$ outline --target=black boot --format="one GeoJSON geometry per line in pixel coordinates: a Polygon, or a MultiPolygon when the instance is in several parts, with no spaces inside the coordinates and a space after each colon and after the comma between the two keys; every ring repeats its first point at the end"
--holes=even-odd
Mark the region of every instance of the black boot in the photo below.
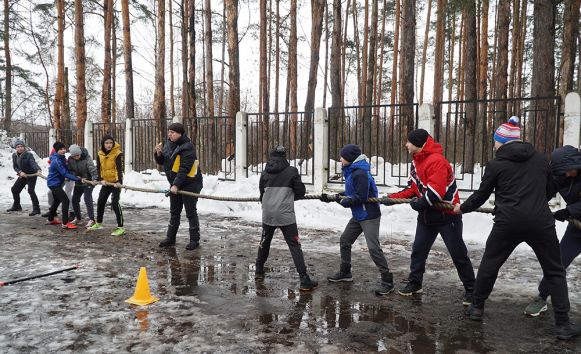
{"type": "Polygon", "coordinates": [[[394,291],[393,278],[393,277],[392,273],[388,272],[386,273],[382,273],[381,278],[382,280],[380,286],[375,290],[375,294],[378,295],[386,295],[394,291]]]}
{"type": "Polygon", "coordinates": [[[50,211],[48,211],[46,212],[42,214],[41,213],[41,217],[46,217],[44,218],[49,217],[50,213],[50,211]]]}
{"type": "Polygon", "coordinates": [[[482,308],[478,308],[476,307],[472,304],[465,312],[465,313],[471,320],[476,321],[482,321],[484,309],[482,308]]]}
{"type": "Polygon", "coordinates": [[[318,282],[314,280],[310,279],[310,278],[307,273],[301,273],[300,275],[299,273],[300,279],[300,291],[310,291],[317,287],[318,286],[318,282]]]}
{"type": "Polygon", "coordinates": [[[10,208],[6,210],[7,212],[20,211],[22,210],[22,208],[20,204],[13,204],[10,208]]]}
{"type": "Polygon", "coordinates": [[[37,207],[33,207],[33,209],[29,214],[29,216],[33,216],[38,215],[41,213],[40,210],[39,206],[35,206],[37,207]]]}
{"type": "Polygon", "coordinates": [[[255,266],[255,280],[264,280],[265,276],[264,265],[260,263],[257,262],[255,266]]]}
{"type": "Polygon", "coordinates": [[[186,250],[194,250],[200,247],[199,240],[200,238],[199,227],[197,228],[190,228],[189,231],[190,235],[190,239],[189,243],[186,247],[186,250]]]}
{"type": "Polygon", "coordinates": [[[557,325],[556,331],[557,333],[557,338],[563,340],[568,340],[581,335],[581,326],[575,324],[569,321],[568,322],[561,324],[557,325]]]}
{"type": "Polygon", "coordinates": [[[176,237],[178,229],[178,227],[170,224],[169,226],[168,224],[168,229],[166,235],[166,239],[160,242],[159,247],[165,248],[166,247],[171,247],[175,246],[176,241],[176,237]]]}
{"type": "Polygon", "coordinates": [[[327,280],[331,282],[352,282],[351,265],[346,263],[342,263],[340,267],[340,271],[339,272],[327,277],[327,280]]]}

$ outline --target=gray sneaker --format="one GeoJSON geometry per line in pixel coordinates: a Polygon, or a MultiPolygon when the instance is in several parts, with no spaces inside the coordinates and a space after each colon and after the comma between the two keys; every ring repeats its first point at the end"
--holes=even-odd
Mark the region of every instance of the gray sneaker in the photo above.
{"type": "Polygon", "coordinates": [[[523,314],[534,317],[541,315],[540,314],[548,309],[546,300],[540,297],[541,296],[536,296],[532,302],[527,306],[523,314]]]}

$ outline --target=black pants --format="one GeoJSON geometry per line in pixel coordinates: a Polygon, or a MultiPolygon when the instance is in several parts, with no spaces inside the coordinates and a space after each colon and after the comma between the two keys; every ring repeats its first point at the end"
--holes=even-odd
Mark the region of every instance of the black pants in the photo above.
{"type": "Polygon", "coordinates": [[[445,216],[450,220],[448,222],[431,225],[427,225],[419,217],[417,224],[415,237],[412,250],[409,280],[422,284],[426,261],[432,246],[438,234],[441,234],[443,240],[457,270],[458,275],[466,290],[473,290],[475,279],[474,270],[467,253],[467,249],[462,237],[463,225],[461,216],[445,216]]]}
{"type": "Polygon", "coordinates": [[[62,215],[62,225],[67,224],[68,222],[69,199],[67,195],[61,186],[56,187],[49,187],[53,195],[53,201],[50,207],[49,212],[48,220],[50,221],[54,220],[58,207],[62,202],[62,209],[61,207],[62,215]]]}
{"type": "Polygon", "coordinates": [[[84,196],[84,200],[87,211],[88,216],[90,220],[95,220],[94,213],[93,201],[92,196],[93,186],[75,185],[72,197],[72,204],[76,219],[82,219],[82,215],[81,211],[80,202],[81,196],[84,196]]]}
{"type": "Polygon", "coordinates": [[[473,305],[478,308],[483,308],[485,302],[492,290],[498,275],[498,271],[513,251],[520,243],[525,242],[532,248],[543,270],[543,274],[551,297],[557,325],[568,321],[568,314],[570,307],[565,270],[561,262],[559,243],[554,226],[536,229],[520,230],[512,230],[494,225],[488,238],[477,276],[473,298],[473,305]]]}
{"type": "Polygon", "coordinates": [[[111,204],[116,216],[118,227],[123,227],[123,216],[119,201],[120,201],[120,189],[112,186],[102,186],[99,195],[97,205],[97,223],[102,223],[106,204],[108,199],[111,194],[112,196],[111,204]]]}
{"type": "Polygon", "coordinates": [[[18,177],[11,189],[14,201],[14,206],[20,206],[20,194],[24,187],[28,185],[28,192],[32,201],[33,209],[39,209],[39,202],[35,192],[35,187],[37,179],[37,175],[33,177],[28,177],[24,178],[22,177],[18,177]]]}
{"type": "Polygon", "coordinates": [[[303,254],[299,240],[297,224],[295,223],[290,225],[280,226],[274,226],[263,224],[262,227],[262,235],[257,257],[256,262],[257,265],[264,265],[268,257],[271,243],[274,233],[277,228],[280,228],[291,253],[297,272],[300,274],[306,273],[307,269],[304,260],[303,254]]]}
{"type": "MultiPolygon", "coordinates": [[[[564,268],[567,269],[572,262],[581,252],[581,230],[571,224],[569,224],[562,239],[560,243],[561,261],[564,268]]],[[[544,277],[539,285],[539,296],[546,300],[550,293],[550,289],[545,278],[544,277]]]]}
{"type": "MultiPolygon", "coordinates": [[[[181,212],[185,206],[186,212],[186,216],[189,222],[190,240],[199,242],[200,236],[199,220],[197,210],[197,204],[198,198],[186,195],[169,193],[170,203],[170,226],[177,228],[179,227],[181,218],[181,212]]],[[[200,187],[192,186],[187,186],[182,189],[194,193],[198,193],[202,190],[200,187]]]]}

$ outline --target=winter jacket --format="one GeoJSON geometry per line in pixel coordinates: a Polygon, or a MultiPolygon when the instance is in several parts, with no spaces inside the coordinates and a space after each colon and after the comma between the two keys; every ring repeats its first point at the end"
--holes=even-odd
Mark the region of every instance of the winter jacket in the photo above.
{"type": "Polygon", "coordinates": [[[378,191],[374,180],[370,172],[370,164],[364,154],[362,154],[350,164],[342,167],[342,170],[345,181],[345,192],[341,194],[349,198],[340,200],[342,206],[351,208],[353,218],[359,221],[370,220],[375,219],[381,216],[379,203],[368,203],[366,199],[378,197],[378,191]]]}
{"type": "Polygon", "coordinates": [[[289,165],[288,161],[283,157],[276,156],[270,157],[262,174],[259,181],[260,198],[262,205],[262,222],[267,225],[274,226],[281,226],[290,225],[296,223],[294,207],[294,201],[303,198],[306,192],[306,189],[296,168],[289,165]]]}
{"type": "Polygon", "coordinates": [[[422,150],[418,153],[413,155],[413,159],[407,188],[402,191],[388,195],[391,198],[411,198],[415,197],[419,198],[419,203],[424,206],[424,210],[419,212],[418,219],[423,221],[426,224],[436,224],[446,222],[451,220],[450,216],[454,212],[450,210],[442,210],[435,207],[434,203],[459,204],[459,199],[458,190],[454,173],[450,164],[443,155],[443,147],[429,136],[422,150]]]}
{"type": "Polygon", "coordinates": [[[41,170],[41,169],[36,162],[32,153],[28,151],[24,151],[23,153],[19,155],[15,152],[12,156],[13,162],[13,168],[18,175],[21,171],[27,174],[33,174],[41,170]]]}
{"type": "Polygon", "coordinates": [[[566,208],[571,216],[576,219],[581,220],[581,151],[571,146],[566,146],[556,149],[552,154],[551,159],[551,169],[553,176],[554,190],[559,193],[567,204],[566,208]],[[564,173],[568,170],[577,170],[577,177],[566,177],[564,173]]]}
{"type": "Polygon", "coordinates": [[[494,191],[495,195],[494,220],[496,227],[500,227],[504,230],[537,230],[549,227],[554,227],[554,219],[547,203],[553,194],[551,172],[548,159],[544,154],[536,151],[530,143],[515,141],[503,145],[497,150],[495,158],[486,164],[485,171],[479,189],[472,194],[461,206],[461,211],[465,213],[472,212],[483,204],[494,191]]]}
{"type": "Polygon", "coordinates": [[[123,157],[120,145],[116,141],[110,151],[106,151],[104,147],[104,142],[103,140],[101,148],[98,153],[97,166],[98,180],[102,180],[113,183],[123,183],[123,157]]]}
{"type": "MultiPolygon", "coordinates": [[[[98,175],[96,167],[93,161],[86,148],[81,148],[82,153],[81,153],[79,161],[71,157],[68,158],[68,167],[71,172],[80,177],[89,180],[98,180],[98,175]]],[[[76,185],[82,185],[82,182],[76,182],[76,185]]]]}
{"type": "Polygon", "coordinates": [[[59,155],[57,151],[50,156],[51,163],[49,167],[49,172],[47,178],[47,184],[49,188],[54,187],[62,186],[66,178],[73,181],[80,181],[80,178],[69,172],[67,166],[66,159],[64,155],[59,155]]]}
{"type": "Polygon", "coordinates": [[[203,183],[203,178],[199,168],[199,163],[195,148],[191,141],[186,135],[182,135],[175,143],[168,139],[164,145],[160,156],[154,153],[155,160],[159,165],[163,165],[166,176],[169,183],[176,186],[180,189],[188,189],[193,186],[197,187],[197,190],[201,190],[203,183]]]}

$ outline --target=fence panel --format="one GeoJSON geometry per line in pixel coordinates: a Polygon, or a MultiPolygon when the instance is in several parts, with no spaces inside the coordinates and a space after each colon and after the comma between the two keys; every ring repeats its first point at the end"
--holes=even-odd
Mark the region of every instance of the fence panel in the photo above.
{"type": "MultiPolygon", "coordinates": [[[[158,132],[159,128],[158,128],[156,120],[150,119],[133,119],[132,124],[133,150],[133,155],[134,159],[133,164],[134,171],[142,171],[148,169],[156,169],[157,165],[153,156],[153,151],[155,146],[160,143],[164,143],[165,140],[159,141],[161,136],[165,136],[167,132],[158,132]]],[[[166,127],[171,123],[171,119],[168,119],[166,123],[166,127]]]]}
{"type": "Polygon", "coordinates": [[[328,108],[329,128],[329,155],[330,161],[328,183],[343,183],[340,159],[340,151],[343,146],[350,143],[359,145],[371,161],[371,172],[377,184],[383,186],[406,186],[409,170],[410,157],[405,147],[408,132],[416,128],[418,124],[418,114],[419,106],[415,104],[403,105],[395,105],[354,106],[342,107],[332,107],[328,108]]]}
{"type": "Polygon", "coordinates": [[[520,120],[522,140],[532,143],[538,151],[548,154],[555,148],[562,144],[563,132],[563,121],[561,113],[561,97],[545,97],[543,98],[522,98],[490,100],[464,101],[444,101],[437,104],[436,109],[436,129],[435,136],[444,149],[444,154],[451,163],[461,190],[470,191],[477,189],[484,171],[483,166],[490,160],[494,158],[494,144],[493,137],[495,129],[501,124],[506,122],[511,116],[518,116],[520,120]]]}
{"type": "Polygon", "coordinates": [[[49,156],[49,131],[44,131],[42,132],[25,132],[24,135],[25,142],[29,148],[33,150],[39,157],[44,158],[49,156]]]}
{"type": "Polygon", "coordinates": [[[56,140],[64,143],[68,146],[75,144],[83,147],[84,137],[80,130],[68,129],[55,129],[56,136],[56,140]]]}
{"type": "Polygon", "coordinates": [[[95,156],[92,158],[97,159],[98,152],[101,148],[101,141],[105,135],[111,135],[115,141],[120,144],[122,152],[125,145],[125,122],[121,123],[93,123],[93,152],[95,156]]]}
{"type": "Polygon", "coordinates": [[[287,149],[287,158],[290,164],[298,169],[303,181],[307,184],[313,184],[314,180],[313,173],[314,164],[313,153],[314,129],[314,112],[283,112],[281,113],[248,113],[247,118],[248,139],[247,144],[247,159],[249,166],[249,172],[258,174],[262,172],[271,150],[276,146],[281,145],[287,149]]]}

